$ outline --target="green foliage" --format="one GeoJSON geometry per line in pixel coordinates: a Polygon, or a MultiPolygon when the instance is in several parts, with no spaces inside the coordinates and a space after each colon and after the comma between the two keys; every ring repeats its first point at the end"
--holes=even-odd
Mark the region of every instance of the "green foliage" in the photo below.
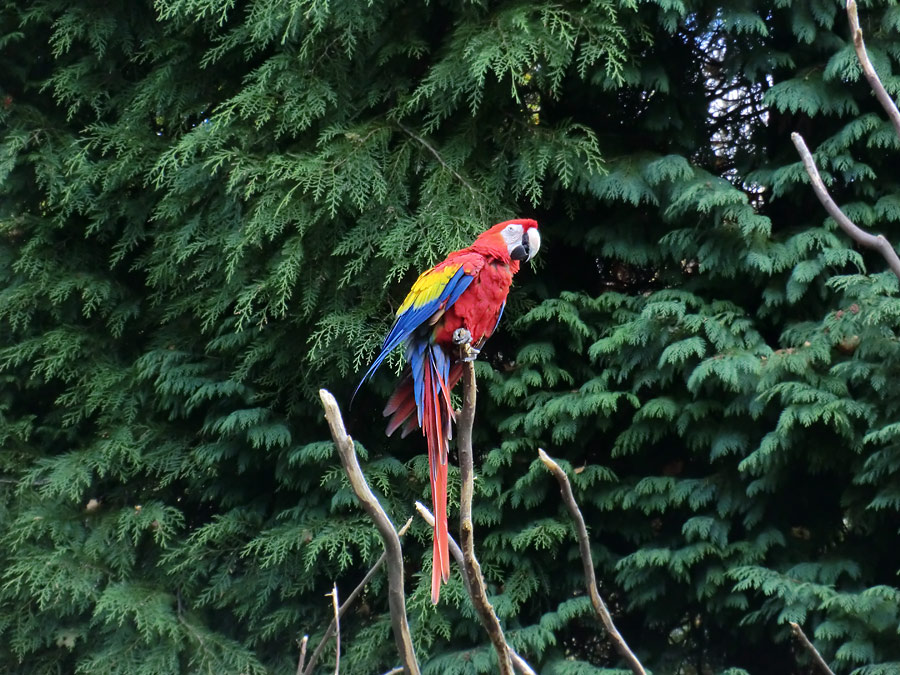
{"type": "MultiPolygon", "coordinates": [[[[591,613],[571,520],[535,451],[542,446],[565,465],[588,523],[601,590],[628,641],[654,672],[801,673],[786,622],[799,621],[837,671],[869,675],[897,671],[900,474],[898,283],[877,256],[857,249],[821,211],[787,135],[805,133],[831,190],[857,223],[890,236],[900,220],[899,142],[861,77],[839,4],[813,0],[715,3],[674,0],[450,3],[169,0],[134,3],[0,2],[0,661],[19,673],[294,673],[299,635],[319,640],[332,615],[326,595],[335,580],[345,597],[382,552],[380,539],[359,509],[330,444],[315,392],[326,385],[345,403],[415,274],[492,223],[518,214],[538,217],[545,244],[534,266],[520,272],[500,329],[480,358],[475,522],[489,592],[513,645],[544,674],[620,673],[623,665],[591,613]]],[[[430,603],[430,531],[417,520],[404,541],[411,625],[425,673],[491,673],[497,665],[455,569],[436,609],[430,603]]],[[[386,368],[345,413],[369,480],[397,524],[430,492],[421,437],[384,439],[380,413],[394,377],[386,368]]],[[[383,573],[378,573],[342,623],[342,673],[370,675],[396,666],[383,573]]],[[[896,94],[900,11],[875,3],[861,17],[874,64],[896,94]]],[[[458,500],[459,473],[450,469],[450,501],[458,500]]],[[[333,672],[333,646],[318,667],[333,672]]]]}

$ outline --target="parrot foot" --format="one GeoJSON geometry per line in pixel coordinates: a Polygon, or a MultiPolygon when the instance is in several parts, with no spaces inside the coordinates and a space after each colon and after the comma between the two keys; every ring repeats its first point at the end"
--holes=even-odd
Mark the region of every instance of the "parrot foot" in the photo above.
{"type": "Polygon", "coordinates": [[[473,347],[471,344],[472,337],[470,331],[462,327],[455,330],[452,337],[454,343],[461,346],[462,362],[471,362],[477,359],[480,350],[473,347]]]}
{"type": "Polygon", "coordinates": [[[462,328],[462,327],[455,330],[452,336],[453,342],[458,345],[462,345],[471,343],[472,336],[470,332],[466,328],[462,328]]]}

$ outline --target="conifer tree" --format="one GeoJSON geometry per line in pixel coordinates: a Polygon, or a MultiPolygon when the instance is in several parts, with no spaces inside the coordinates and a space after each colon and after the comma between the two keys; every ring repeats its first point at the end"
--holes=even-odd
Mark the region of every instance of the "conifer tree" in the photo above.
{"type": "MultiPolygon", "coordinates": [[[[347,486],[314,394],[325,385],[346,402],[415,274],[492,223],[518,215],[538,218],[545,241],[539,261],[519,275],[501,326],[478,360],[476,525],[481,562],[508,639],[541,672],[568,675],[611,672],[619,665],[584,596],[574,530],[536,448],[565,459],[591,533],[598,576],[619,626],[646,666],[657,672],[800,673],[806,656],[791,647],[789,621],[801,623],[836,672],[891,673],[900,668],[900,549],[896,545],[900,490],[898,283],[875,254],[858,250],[820,210],[788,136],[802,130],[837,200],[858,223],[900,241],[900,144],[860,75],[840,4],[814,0],[457,2],[156,0],[153,4],[0,0],[0,664],[20,673],[294,673],[301,634],[315,642],[331,619],[331,583],[351,589],[381,553],[381,542],[347,486]]],[[[406,537],[410,623],[425,673],[489,673],[496,663],[455,573],[435,609],[430,602],[430,530],[418,520],[406,537]]],[[[347,418],[369,479],[394,521],[403,523],[429,491],[422,440],[384,439],[380,412],[394,376],[387,371],[362,391],[347,418]]],[[[367,675],[396,666],[382,573],[342,623],[341,673],[367,675]]],[[[900,10],[887,1],[860,8],[870,56],[894,98],[900,91],[900,10]]]]}

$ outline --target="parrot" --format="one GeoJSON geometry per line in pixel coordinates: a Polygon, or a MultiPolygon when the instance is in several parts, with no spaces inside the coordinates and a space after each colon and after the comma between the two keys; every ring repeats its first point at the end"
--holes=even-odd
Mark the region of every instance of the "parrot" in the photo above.
{"type": "Polygon", "coordinates": [[[455,416],[449,394],[462,376],[461,344],[469,343],[471,349],[466,360],[474,359],[499,323],[514,276],[522,262],[530,261],[539,250],[541,241],[537,221],[530,219],[516,219],[498,223],[479,235],[470,246],[450,253],[443,261],[421,274],[396,312],[395,320],[382,345],[381,350],[361,380],[356,391],[371,378],[390,352],[402,344],[405,350],[406,366],[400,381],[382,413],[390,418],[386,431],[388,437],[401,427],[403,438],[419,426],[426,439],[434,516],[432,583],[432,603],[439,603],[441,584],[449,581],[449,555],[447,509],[448,450],[455,416]]]}

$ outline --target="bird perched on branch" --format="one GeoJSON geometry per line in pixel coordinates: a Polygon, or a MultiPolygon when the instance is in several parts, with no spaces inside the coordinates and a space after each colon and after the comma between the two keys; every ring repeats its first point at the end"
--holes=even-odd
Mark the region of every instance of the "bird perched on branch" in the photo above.
{"type": "Polygon", "coordinates": [[[499,223],[484,232],[469,246],[449,254],[444,261],[421,274],[396,313],[396,319],[377,356],[359,384],[370,378],[394,348],[403,343],[407,362],[406,371],[383,411],[390,419],[387,429],[388,436],[401,426],[403,437],[420,426],[426,438],[435,519],[433,549],[432,602],[438,603],[441,583],[449,580],[449,557],[447,515],[447,462],[454,415],[449,394],[461,377],[460,345],[469,344],[472,359],[499,323],[513,278],[522,261],[531,260],[541,245],[536,220],[519,219],[499,223]]]}

